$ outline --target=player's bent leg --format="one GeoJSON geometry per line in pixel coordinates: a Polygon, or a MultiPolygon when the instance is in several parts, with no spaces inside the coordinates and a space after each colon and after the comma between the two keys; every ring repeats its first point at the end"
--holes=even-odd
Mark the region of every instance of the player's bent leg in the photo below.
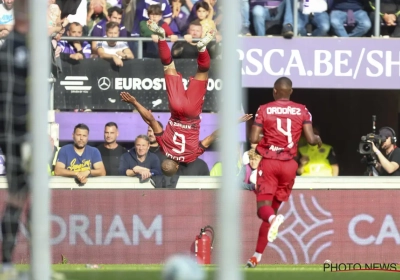
{"type": "Polygon", "coordinates": [[[197,43],[197,47],[199,52],[197,61],[198,65],[197,74],[196,72],[195,79],[200,80],[208,80],[208,71],[210,67],[210,57],[206,47],[214,38],[216,34],[216,30],[212,30],[208,32],[207,32],[205,36],[197,43]]]}
{"type": "Polygon", "coordinates": [[[172,57],[170,49],[166,41],[165,40],[165,30],[152,20],[148,20],[147,25],[151,31],[159,37],[158,44],[159,56],[164,67],[164,73],[167,75],[178,75],[172,57]]]}

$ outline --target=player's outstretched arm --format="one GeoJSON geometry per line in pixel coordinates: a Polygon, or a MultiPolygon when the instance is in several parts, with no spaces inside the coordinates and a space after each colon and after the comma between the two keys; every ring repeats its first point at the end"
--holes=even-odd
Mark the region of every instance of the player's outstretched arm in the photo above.
{"type": "Polygon", "coordinates": [[[312,124],[310,123],[306,123],[304,124],[303,125],[303,131],[307,141],[310,145],[318,145],[318,147],[321,147],[322,145],[322,141],[320,137],[320,136],[314,134],[312,124]]]}
{"type": "MultiPolygon", "coordinates": [[[[218,137],[220,130],[218,129],[219,130],[215,130],[212,134],[208,136],[203,140],[201,142],[202,146],[206,148],[208,148],[218,137]]],[[[238,122],[239,124],[243,122],[245,122],[251,119],[254,116],[251,114],[246,114],[239,118],[238,122]]]]}
{"type": "Polygon", "coordinates": [[[123,101],[124,101],[133,105],[137,110],[141,116],[144,121],[153,129],[154,133],[162,133],[163,130],[150,111],[148,110],[137,101],[135,97],[126,92],[122,92],[120,95],[123,101]]]}

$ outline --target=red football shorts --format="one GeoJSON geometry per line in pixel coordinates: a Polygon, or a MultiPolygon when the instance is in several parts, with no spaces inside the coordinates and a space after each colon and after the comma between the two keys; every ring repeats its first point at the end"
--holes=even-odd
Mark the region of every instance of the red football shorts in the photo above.
{"type": "Polygon", "coordinates": [[[274,196],[278,201],[287,201],[291,193],[294,183],[298,166],[297,162],[294,160],[284,161],[272,159],[267,159],[263,158],[260,163],[258,167],[257,174],[257,184],[256,189],[257,201],[262,201],[264,200],[273,201],[274,196]]]}
{"type": "Polygon", "coordinates": [[[203,81],[197,80],[191,77],[186,91],[185,91],[182,80],[182,76],[179,72],[178,75],[165,75],[165,79],[168,96],[169,106],[171,112],[171,116],[176,119],[184,120],[186,118],[191,119],[198,118],[202,111],[205,95],[207,91],[207,87],[208,81],[203,81]]]}

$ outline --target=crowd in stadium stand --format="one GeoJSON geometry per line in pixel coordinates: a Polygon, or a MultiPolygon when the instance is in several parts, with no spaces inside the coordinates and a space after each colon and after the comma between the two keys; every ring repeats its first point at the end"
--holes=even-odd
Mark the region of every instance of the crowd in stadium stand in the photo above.
{"type": "MultiPolygon", "coordinates": [[[[166,30],[166,34],[171,40],[172,54],[174,58],[196,58],[198,52],[193,39],[201,38],[208,29],[215,28],[220,32],[223,13],[223,9],[217,0],[101,0],[82,0],[75,15],[64,16],[55,0],[49,0],[47,13],[48,33],[51,37],[54,50],[53,62],[60,58],[64,60],[72,59],[77,61],[94,57],[111,60],[121,68],[124,60],[134,59],[137,52],[137,42],[127,42],[122,38],[133,37],[153,37],[152,33],[145,24],[148,19],[155,21],[166,30]],[[61,36],[79,37],[83,36],[102,37],[119,37],[121,41],[76,41],[60,40],[61,36]],[[181,37],[185,41],[176,41],[181,37]]],[[[325,36],[352,37],[371,36],[371,28],[374,23],[375,2],[358,0],[314,0],[310,6],[300,0],[298,7],[298,36],[325,36]]],[[[140,142],[142,146],[127,150],[117,143],[118,133],[118,124],[110,123],[105,126],[104,136],[105,142],[96,148],[107,176],[134,176],[146,182],[153,177],[154,184],[171,187],[178,180],[161,178],[160,163],[165,156],[160,150],[150,127],[146,135],[138,136],[135,146],[140,142]],[[146,158],[148,153],[155,154],[149,162],[146,158]]],[[[293,0],[268,1],[264,0],[239,0],[241,8],[237,28],[239,36],[251,36],[280,35],[288,39],[293,38],[293,0]]],[[[382,36],[400,37],[400,26],[399,22],[400,7],[395,0],[381,1],[380,22],[382,36]]],[[[254,189],[254,176],[259,160],[253,146],[244,156],[238,155],[238,174],[243,180],[243,189],[254,189]]],[[[338,169],[335,155],[330,146],[326,145],[327,157],[314,159],[312,152],[304,148],[299,156],[299,167],[298,174],[303,176],[310,173],[310,163],[322,160],[330,173],[337,176],[338,172],[331,172],[330,166],[338,169]]],[[[188,175],[201,176],[221,176],[222,170],[220,161],[210,168],[201,158],[181,168],[176,176],[188,175]]],[[[0,0],[0,46],[4,39],[12,30],[14,22],[13,11],[14,0],[0,0]]],[[[147,41],[144,45],[144,57],[153,58],[158,57],[157,44],[147,41]]],[[[216,58],[220,54],[219,47],[223,37],[218,33],[215,42],[207,47],[212,58],[216,58]]],[[[52,144],[53,155],[49,165],[49,174],[53,175],[60,149],[52,144]]],[[[0,155],[0,174],[4,174],[2,167],[5,158],[0,155]]]]}

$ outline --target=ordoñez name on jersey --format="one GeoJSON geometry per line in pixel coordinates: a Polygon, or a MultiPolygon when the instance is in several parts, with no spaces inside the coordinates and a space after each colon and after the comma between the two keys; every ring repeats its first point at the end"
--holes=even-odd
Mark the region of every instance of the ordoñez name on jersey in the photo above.
{"type": "Polygon", "coordinates": [[[287,106],[289,107],[268,107],[266,111],[267,114],[271,115],[275,114],[282,115],[301,115],[301,110],[302,109],[293,107],[287,106]]]}

